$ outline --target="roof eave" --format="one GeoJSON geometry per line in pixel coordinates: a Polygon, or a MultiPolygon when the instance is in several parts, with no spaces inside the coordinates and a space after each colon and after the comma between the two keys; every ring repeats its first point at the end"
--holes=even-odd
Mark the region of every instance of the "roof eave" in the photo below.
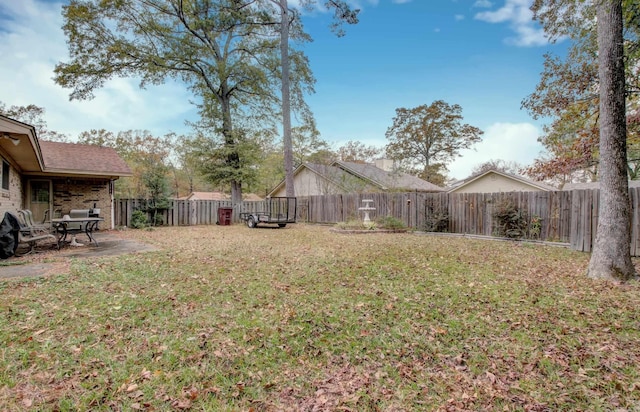
{"type": "Polygon", "coordinates": [[[124,172],[108,171],[81,171],[69,169],[44,168],[43,174],[60,176],[67,177],[75,176],[76,177],[106,177],[111,178],[128,177],[132,177],[133,173],[124,172]]]}

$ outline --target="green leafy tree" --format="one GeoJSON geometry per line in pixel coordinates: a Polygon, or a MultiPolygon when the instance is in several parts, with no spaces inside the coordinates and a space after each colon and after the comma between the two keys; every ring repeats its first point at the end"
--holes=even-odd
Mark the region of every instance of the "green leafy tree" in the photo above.
{"type": "Polygon", "coordinates": [[[158,212],[169,207],[169,195],[170,193],[168,179],[169,167],[161,161],[159,161],[155,156],[151,155],[146,158],[145,170],[142,174],[142,181],[147,192],[147,199],[145,211],[151,214],[151,219],[152,225],[158,225],[161,221],[158,212]]]}
{"type": "Polygon", "coordinates": [[[513,174],[519,174],[523,167],[522,165],[514,161],[507,161],[500,159],[492,159],[477,165],[472,168],[471,175],[481,174],[488,171],[493,170],[506,173],[513,174]]]}
{"type": "Polygon", "coordinates": [[[625,95],[631,95],[639,90],[640,73],[638,69],[640,21],[639,7],[636,1],[620,0],[595,0],[588,2],[573,0],[535,0],[532,9],[552,41],[564,36],[574,40],[565,61],[547,55],[544,71],[536,91],[523,102],[523,106],[536,116],[556,117],[548,133],[555,157],[550,164],[562,173],[572,173],[575,166],[593,167],[601,183],[600,197],[601,211],[598,222],[598,231],[587,273],[591,277],[624,280],[637,277],[629,255],[630,237],[628,187],[627,127],[626,105],[634,106],[636,99],[625,100],[625,95]]]}
{"type": "Polygon", "coordinates": [[[280,147],[270,149],[262,152],[262,159],[260,166],[256,171],[256,180],[252,191],[261,196],[265,196],[284,179],[284,167],[282,159],[282,148],[280,147]]]}
{"type": "MultiPolygon", "coordinates": [[[[206,119],[213,129],[208,134],[222,134],[225,148],[224,170],[229,173],[225,178],[231,186],[232,200],[240,201],[242,181],[235,180],[243,175],[242,171],[233,170],[244,164],[235,148],[240,147],[234,127],[237,117],[249,113],[271,117],[276,111],[278,100],[274,93],[278,83],[277,68],[279,63],[277,58],[278,42],[271,16],[254,1],[228,0],[137,0],[127,1],[71,0],[69,4],[63,7],[64,31],[67,37],[71,61],[56,65],[55,79],[58,84],[72,89],[71,99],[90,99],[94,91],[112,77],[140,77],[142,87],[148,84],[159,84],[168,78],[179,78],[202,100],[201,115],[212,116],[206,119]]],[[[294,70],[306,70],[305,59],[298,59],[294,70]]],[[[309,75],[295,75],[294,82],[308,81],[309,75]]]]}
{"type": "Polygon", "coordinates": [[[247,131],[236,128],[233,138],[235,143],[231,145],[226,143],[222,145],[213,143],[218,137],[199,133],[191,142],[192,148],[192,155],[197,161],[197,171],[211,184],[229,187],[234,182],[241,182],[249,187],[255,184],[258,166],[262,157],[262,150],[257,138],[247,131]],[[230,153],[239,155],[236,163],[229,164],[228,160],[230,153]]]}
{"type": "Polygon", "coordinates": [[[80,133],[78,137],[78,143],[109,147],[113,148],[128,165],[134,176],[117,180],[115,187],[115,196],[121,198],[148,198],[149,190],[145,182],[146,177],[155,174],[150,170],[162,164],[159,168],[165,170],[166,166],[164,163],[169,157],[173,143],[171,134],[160,138],[153,136],[148,130],[135,130],[122,131],[116,134],[105,129],[94,129],[80,133]]]}
{"type": "Polygon", "coordinates": [[[188,194],[197,191],[207,191],[211,190],[211,185],[203,180],[199,170],[199,161],[196,149],[192,143],[193,137],[189,136],[180,136],[175,140],[174,155],[175,159],[172,163],[173,181],[173,190],[175,197],[188,194]]]}
{"type": "Polygon", "coordinates": [[[310,163],[320,164],[325,165],[329,165],[338,159],[338,155],[332,150],[328,148],[324,149],[324,148],[309,154],[306,161],[310,163]]]}
{"type": "Polygon", "coordinates": [[[337,149],[337,153],[339,160],[347,162],[362,163],[372,163],[384,153],[384,148],[376,147],[372,145],[368,146],[364,145],[362,142],[350,140],[346,143],[337,149]]]}
{"type": "Polygon", "coordinates": [[[462,149],[470,148],[476,143],[480,141],[483,131],[476,127],[463,123],[462,108],[458,104],[451,105],[439,99],[430,105],[423,105],[410,109],[402,108],[396,109],[396,115],[393,120],[393,125],[386,131],[386,136],[389,141],[386,147],[387,156],[397,161],[405,170],[419,174],[424,179],[434,183],[441,180],[447,164],[457,157],[462,149]]]}
{"type": "Polygon", "coordinates": [[[160,138],[152,136],[148,131],[142,132],[130,132],[120,133],[116,139],[118,146],[129,149],[125,156],[129,161],[133,160],[139,183],[142,198],[146,199],[144,211],[150,214],[152,226],[160,223],[158,212],[169,207],[169,181],[170,167],[169,160],[173,143],[174,134],[169,134],[160,138]]]}
{"type": "Polygon", "coordinates": [[[134,176],[116,180],[115,196],[122,198],[150,198],[150,189],[145,182],[146,176],[158,174],[157,170],[162,170],[167,174],[167,180],[170,169],[168,164],[174,145],[174,135],[170,134],[160,137],[153,136],[148,130],[130,130],[118,132],[116,136],[112,133],[101,133],[97,139],[102,145],[114,148],[119,155],[129,166],[134,176]],[[157,171],[151,172],[152,168],[157,171]]]}
{"type": "MultiPolygon", "coordinates": [[[[523,100],[522,104],[535,118],[548,117],[553,121],[544,128],[544,134],[540,139],[546,150],[546,154],[539,158],[525,172],[534,179],[553,181],[561,184],[574,180],[597,180],[599,171],[599,107],[598,50],[595,11],[596,2],[587,2],[575,0],[536,0],[532,7],[536,17],[542,24],[552,41],[568,37],[571,41],[567,55],[563,58],[549,54],[545,55],[545,63],[540,82],[533,93],[523,100]]],[[[637,93],[640,89],[640,73],[639,69],[640,46],[638,42],[640,31],[640,14],[637,2],[624,0],[623,5],[625,69],[627,104],[630,109],[638,108],[637,93]]],[[[636,176],[640,166],[635,148],[639,146],[640,137],[637,128],[632,127],[633,117],[628,117],[628,138],[627,142],[629,155],[627,165],[631,177],[636,176]]]]}
{"type": "Polygon", "coordinates": [[[89,144],[93,145],[110,147],[115,148],[116,140],[116,135],[112,132],[102,129],[97,130],[95,129],[90,129],[92,130],[81,132],[78,138],[78,143],[85,144],[89,144]]]}
{"type": "Polygon", "coordinates": [[[315,154],[321,152],[330,150],[329,144],[321,138],[319,133],[315,127],[315,123],[310,126],[301,126],[292,128],[292,138],[294,163],[295,167],[307,161],[315,154]]]}

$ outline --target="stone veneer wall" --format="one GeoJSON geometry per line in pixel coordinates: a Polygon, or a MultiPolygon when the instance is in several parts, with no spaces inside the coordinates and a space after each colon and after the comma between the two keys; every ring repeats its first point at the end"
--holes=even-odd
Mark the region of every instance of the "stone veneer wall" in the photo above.
{"type": "Polygon", "coordinates": [[[61,210],[62,215],[68,214],[71,209],[90,209],[94,207],[101,209],[100,216],[104,218],[104,223],[101,223],[101,227],[107,229],[112,228],[111,215],[111,204],[110,181],[105,179],[77,178],[53,178],[53,210],[61,210]]]}
{"type": "Polygon", "coordinates": [[[16,214],[18,210],[22,209],[23,189],[22,182],[18,173],[17,170],[10,165],[10,171],[9,192],[0,189],[0,221],[4,218],[4,213],[8,211],[16,214]]]}

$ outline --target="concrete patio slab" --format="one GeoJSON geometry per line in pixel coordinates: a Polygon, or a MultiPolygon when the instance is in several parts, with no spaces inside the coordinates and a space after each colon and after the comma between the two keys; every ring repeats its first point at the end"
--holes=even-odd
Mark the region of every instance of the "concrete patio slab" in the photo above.
{"type": "MultiPolygon", "coordinates": [[[[0,279],[4,279],[45,276],[54,273],[56,268],[66,267],[69,258],[86,258],[121,255],[158,250],[157,247],[122,237],[115,231],[102,231],[93,234],[99,245],[87,244],[81,247],[73,247],[65,244],[59,252],[47,245],[38,248],[48,257],[52,258],[55,262],[44,262],[34,259],[30,256],[20,257],[13,257],[1,262],[7,264],[0,267],[0,279]]],[[[77,241],[87,243],[83,236],[79,236],[77,241]]]]}

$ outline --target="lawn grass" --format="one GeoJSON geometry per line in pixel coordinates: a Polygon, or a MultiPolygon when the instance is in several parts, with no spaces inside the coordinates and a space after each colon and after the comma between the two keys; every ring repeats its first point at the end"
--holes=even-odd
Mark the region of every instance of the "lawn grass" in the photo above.
{"type": "Polygon", "coordinates": [[[75,260],[69,272],[43,278],[0,282],[0,409],[51,411],[96,410],[214,410],[219,411],[332,410],[375,411],[452,410],[640,410],[640,314],[640,284],[615,285],[584,277],[589,255],[557,247],[411,234],[344,235],[331,232],[327,227],[295,225],[282,229],[251,229],[236,225],[226,226],[165,228],[125,232],[127,236],[160,246],[160,251],[94,260],[75,260]]]}

